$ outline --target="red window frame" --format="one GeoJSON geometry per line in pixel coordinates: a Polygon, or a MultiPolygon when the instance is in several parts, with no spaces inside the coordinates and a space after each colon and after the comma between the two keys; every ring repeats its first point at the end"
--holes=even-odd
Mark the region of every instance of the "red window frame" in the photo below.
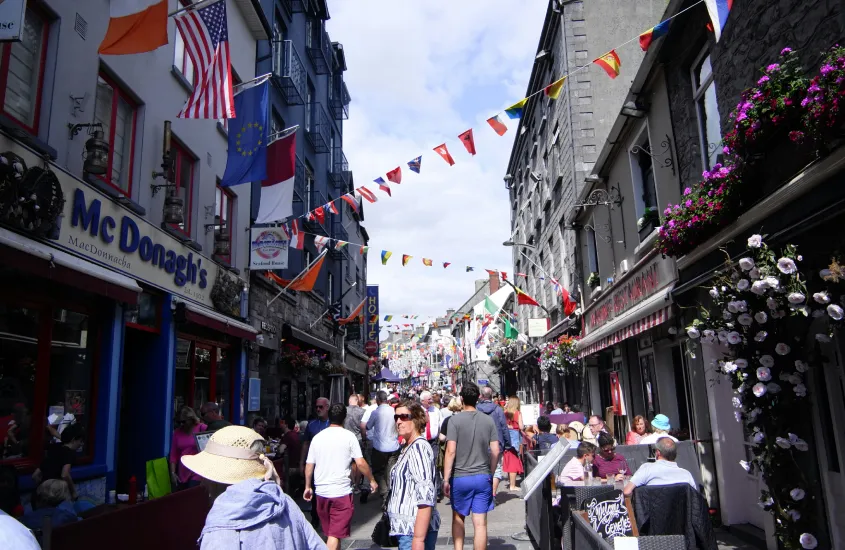
{"type": "Polygon", "coordinates": [[[108,165],[106,174],[97,177],[110,186],[122,194],[131,197],[132,183],[132,173],[134,164],[135,142],[135,137],[137,126],[138,103],[130,96],[111,78],[107,74],[100,72],[98,76],[104,80],[113,89],[113,98],[110,119],[110,133],[107,139],[109,146],[108,165]],[[121,98],[132,107],[132,129],[130,139],[130,148],[129,163],[127,168],[128,172],[127,189],[123,190],[120,186],[115,184],[111,181],[111,177],[113,165],[114,142],[117,112],[117,107],[121,98]]]}
{"type": "Polygon", "coordinates": [[[31,2],[26,9],[39,18],[43,26],[41,52],[38,79],[36,88],[35,107],[32,127],[5,110],[5,104],[10,64],[12,43],[8,43],[3,46],[0,55],[0,108],[5,115],[30,134],[37,135],[40,121],[41,107],[43,95],[47,48],[49,40],[49,31],[50,21],[42,11],[33,6],[31,2]]]}
{"type": "Polygon", "coordinates": [[[97,403],[98,399],[102,336],[101,325],[102,320],[96,308],[81,303],[68,301],[52,294],[33,298],[27,297],[22,299],[8,291],[0,291],[0,300],[9,305],[30,308],[39,312],[38,348],[36,363],[34,391],[32,406],[30,410],[31,422],[29,444],[27,456],[19,458],[0,460],[0,464],[13,466],[20,471],[26,473],[31,472],[39,467],[45,455],[47,436],[46,427],[50,376],[53,314],[56,309],[68,309],[88,315],[92,342],[93,340],[90,389],[88,404],[87,423],[84,427],[86,436],[85,454],[77,458],[77,465],[93,463],[96,444],[96,433],[97,403]],[[42,426],[44,431],[36,433],[37,426],[42,426]]]}
{"type": "MultiPolygon", "coordinates": [[[[211,351],[211,363],[209,371],[209,400],[216,398],[217,383],[218,349],[228,350],[231,346],[226,343],[203,339],[190,334],[177,332],[177,338],[189,341],[190,371],[188,386],[188,395],[185,404],[193,407],[193,402],[196,386],[196,350],[197,346],[211,351]]],[[[230,357],[229,376],[230,394],[229,399],[227,420],[232,421],[234,410],[234,402],[235,374],[235,368],[230,357]]],[[[174,387],[174,399],[176,389],[174,387]]]]}
{"type": "Polygon", "coordinates": [[[234,212],[234,205],[238,197],[230,189],[222,187],[218,184],[215,191],[221,193],[221,197],[225,197],[225,207],[222,203],[218,205],[216,195],[215,198],[215,216],[219,216],[220,223],[226,222],[225,229],[218,227],[215,231],[221,231],[225,230],[229,237],[230,254],[223,256],[217,256],[222,260],[232,265],[231,259],[233,250],[233,243],[232,220],[234,212]],[[225,210],[225,219],[224,216],[224,208],[225,210]]]}
{"type": "Polygon", "coordinates": [[[185,220],[184,229],[177,224],[171,224],[171,227],[177,231],[189,237],[191,236],[192,224],[192,199],[195,173],[194,170],[197,158],[182,145],[175,140],[171,141],[171,155],[173,170],[173,174],[176,192],[180,192],[182,171],[185,167],[184,164],[188,162],[188,168],[191,172],[190,179],[190,187],[186,195],[186,204],[183,205],[183,213],[185,220]]]}
{"type": "MultiPolygon", "coordinates": [[[[182,62],[180,66],[176,67],[182,76],[190,83],[192,87],[196,86],[198,79],[197,69],[195,61],[190,56],[178,30],[176,30],[176,36],[174,40],[174,67],[175,65],[175,57],[176,41],[178,40],[182,42],[184,52],[182,62]],[[186,71],[185,60],[189,60],[193,66],[193,73],[190,80],[187,79],[186,71]]],[[[178,0],[182,7],[188,7],[192,5],[192,0],[178,0]]]]}

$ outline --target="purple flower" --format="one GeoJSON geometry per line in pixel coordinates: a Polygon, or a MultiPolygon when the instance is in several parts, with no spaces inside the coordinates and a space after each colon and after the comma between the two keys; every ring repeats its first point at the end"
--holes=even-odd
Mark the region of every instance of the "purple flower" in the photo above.
{"type": "Polygon", "coordinates": [[[723,147],[723,153],[726,154],[730,154],[730,148],[728,146],[724,146],[726,147],[723,147]]]}
{"type": "Polygon", "coordinates": [[[688,195],[692,192],[690,188],[689,187],[684,190],[684,196],[688,195]]]}
{"type": "Polygon", "coordinates": [[[767,66],[766,71],[767,72],[776,72],[780,70],[780,65],[778,64],[771,64],[767,66]]]}
{"type": "Polygon", "coordinates": [[[792,52],[794,50],[790,49],[792,48],[786,47],[782,49],[780,53],[781,56],[784,56],[792,52]]]}
{"type": "Polygon", "coordinates": [[[820,72],[822,75],[826,75],[834,71],[836,67],[834,67],[829,64],[825,64],[820,68],[820,72]]]}
{"type": "Polygon", "coordinates": [[[759,85],[761,85],[770,80],[768,76],[764,76],[760,78],[757,83],[759,85]]]}
{"type": "Polygon", "coordinates": [[[740,122],[748,118],[745,112],[741,112],[736,118],[737,122],[740,122]]]}
{"type": "Polygon", "coordinates": [[[821,90],[817,83],[814,82],[807,90],[807,91],[811,93],[820,92],[821,90]]]}
{"type": "Polygon", "coordinates": [[[669,227],[674,228],[675,226],[675,221],[670,219],[668,223],[669,227]]]}
{"type": "Polygon", "coordinates": [[[693,203],[692,200],[688,200],[685,202],[685,206],[689,208],[690,207],[691,207],[693,203]]]}
{"type": "Polygon", "coordinates": [[[802,100],[801,105],[803,107],[807,107],[807,106],[811,101],[810,97],[806,97],[802,100]]]}

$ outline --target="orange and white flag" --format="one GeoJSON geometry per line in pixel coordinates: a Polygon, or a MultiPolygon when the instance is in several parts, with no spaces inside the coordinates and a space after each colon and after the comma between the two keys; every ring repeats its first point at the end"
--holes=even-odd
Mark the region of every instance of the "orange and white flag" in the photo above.
{"type": "Polygon", "coordinates": [[[110,16],[108,28],[105,36],[97,51],[101,54],[122,55],[144,53],[154,50],[168,43],[167,27],[168,5],[167,0],[110,0],[109,12],[110,16]]]}

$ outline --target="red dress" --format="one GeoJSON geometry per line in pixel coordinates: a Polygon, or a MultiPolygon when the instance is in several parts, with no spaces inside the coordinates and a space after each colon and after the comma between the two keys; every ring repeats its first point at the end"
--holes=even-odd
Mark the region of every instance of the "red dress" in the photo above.
{"type": "MultiPolygon", "coordinates": [[[[505,451],[502,468],[504,473],[512,473],[523,474],[523,465],[519,453],[519,449],[510,448],[505,451]]],[[[521,429],[521,414],[517,411],[512,419],[507,422],[508,429],[521,429]]]]}

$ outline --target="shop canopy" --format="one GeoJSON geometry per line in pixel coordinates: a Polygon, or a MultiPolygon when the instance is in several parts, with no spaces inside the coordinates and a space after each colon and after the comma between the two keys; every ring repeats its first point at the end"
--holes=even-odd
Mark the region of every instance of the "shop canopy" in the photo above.
{"type": "Polygon", "coordinates": [[[371,381],[382,382],[386,382],[397,383],[402,381],[402,379],[392,373],[388,367],[384,367],[377,376],[373,377],[371,381]]]}

